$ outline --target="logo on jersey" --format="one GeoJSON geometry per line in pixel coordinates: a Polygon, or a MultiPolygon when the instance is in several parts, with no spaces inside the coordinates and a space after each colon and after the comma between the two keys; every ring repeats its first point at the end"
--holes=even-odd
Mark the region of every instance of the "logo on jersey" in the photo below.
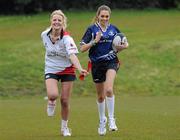
{"type": "Polygon", "coordinates": [[[50,78],[50,75],[46,75],[45,79],[46,77],[46,79],[50,78]]]}
{"type": "Polygon", "coordinates": [[[111,29],[108,34],[110,36],[114,36],[114,33],[111,29]]]}
{"type": "Polygon", "coordinates": [[[71,42],[70,45],[72,48],[74,46],[71,42]]]}
{"type": "Polygon", "coordinates": [[[45,41],[45,46],[47,49],[48,46],[46,42],[45,41]]]}

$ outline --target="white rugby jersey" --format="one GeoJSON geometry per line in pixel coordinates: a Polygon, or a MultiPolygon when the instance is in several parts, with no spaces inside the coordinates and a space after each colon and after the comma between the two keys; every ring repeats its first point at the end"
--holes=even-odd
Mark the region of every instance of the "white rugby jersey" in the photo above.
{"type": "Polygon", "coordinates": [[[69,58],[70,54],[77,54],[78,52],[77,46],[76,45],[73,39],[68,33],[64,33],[63,37],[57,41],[53,44],[50,38],[49,34],[51,29],[47,29],[41,33],[41,37],[46,51],[45,54],[45,74],[50,73],[56,73],[61,72],[66,69],[66,68],[71,66],[72,64],[69,58]]]}

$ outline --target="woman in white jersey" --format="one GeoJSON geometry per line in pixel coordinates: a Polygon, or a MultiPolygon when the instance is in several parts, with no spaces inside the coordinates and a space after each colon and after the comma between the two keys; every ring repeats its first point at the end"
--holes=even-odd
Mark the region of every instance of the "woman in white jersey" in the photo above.
{"type": "Polygon", "coordinates": [[[61,107],[61,132],[63,136],[71,136],[71,132],[69,128],[68,127],[69,105],[69,100],[71,92],[73,86],[73,82],[76,78],[75,73],[75,68],[77,68],[80,74],[85,76],[89,73],[88,72],[82,68],[78,59],[76,55],[78,52],[78,50],[76,46],[72,37],[66,32],[67,20],[66,16],[64,14],[61,10],[56,10],[52,12],[50,19],[51,24],[50,27],[41,33],[42,40],[46,51],[45,56],[45,81],[47,92],[48,99],[47,110],[47,115],[49,116],[53,116],[55,112],[56,103],[56,99],[57,99],[59,94],[58,87],[58,82],[60,79],[61,83],[60,99],[61,107]]]}
{"type": "MultiPolygon", "coordinates": [[[[98,8],[93,25],[89,26],[83,36],[81,42],[81,48],[80,48],[82,52],[89,51],[89,57],[91,61],[92,65],[92,77],[95,84],[96,89],[97,93],[97,103],[99,114],[99,119],[100,121],[98,131],[99,135],[105,135],[106,133],[106,127],[107,119],[105,115],[105,104],[107,104],[109,128],[110,131],[117,131],[118,129],[115,122],[114,111],[115,97],[113,91],[113,86],[115,78],[117,72],[119,67],[119,63],[116,52],[114,50],[113,52],[112,43],[113,39],[116,34],[120,33],[120,30],[115,26],[109,23],[110,16],[111,12],[111,10],[108,6],[104,5],[103,5],[98,8]]],[[[119,50],[117,51],[122,51],[122,50],[127,48],[128,47],[128,43],[122,43],[124,44],[119,44],[119,50]]]]}

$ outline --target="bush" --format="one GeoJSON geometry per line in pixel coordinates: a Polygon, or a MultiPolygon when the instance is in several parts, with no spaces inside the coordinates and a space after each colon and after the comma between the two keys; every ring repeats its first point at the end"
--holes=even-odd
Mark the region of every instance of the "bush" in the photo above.
{"type": "Polygon", "coordinates": [[[1,0],[0,3],[0,14],[27,14],[36,13],[42,11],[51,11],[55,9],[70,10],[93,10],[97,9],[100,5],[105,4],[109,6],[113,9],[115,8],[118,9],[125,9],[129,8],[134,9],[156,8],[166,9],[173,8],[179,8],[180,6],[180,0],[153,0],[149,1],[145,0],[89,0],[91,1],[83,0],[74,0],[66,2],[68,1],[66,0],[55,0],[51,1],[47,0],[1,0]]]}

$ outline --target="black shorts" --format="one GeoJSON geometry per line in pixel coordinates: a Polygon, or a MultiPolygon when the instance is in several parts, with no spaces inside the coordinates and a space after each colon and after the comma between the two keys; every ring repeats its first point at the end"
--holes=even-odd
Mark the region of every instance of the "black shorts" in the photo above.
{"type": "Polygon", "coordinates": [[[45,73],[45,80],[50,79],[56,79],[57,81],[61,80],[61,82],[73,81],[76,80],[76,76],[75,75],[67,74],[60,75],[51,73],[47,73],[46,75],[45,73]]]}
{"type": "Polygon", "coordinates": [[[117,72],[119,68],[120,65],[118,64],[120,64],[118,60],[119,59],[112,59],[114,60],[100,62],[92,63],[92,77],[94,82],[97,83],[101,83],[105,81],[106,79],[106,73],[108,69],[113,69],[117,72]]]}

